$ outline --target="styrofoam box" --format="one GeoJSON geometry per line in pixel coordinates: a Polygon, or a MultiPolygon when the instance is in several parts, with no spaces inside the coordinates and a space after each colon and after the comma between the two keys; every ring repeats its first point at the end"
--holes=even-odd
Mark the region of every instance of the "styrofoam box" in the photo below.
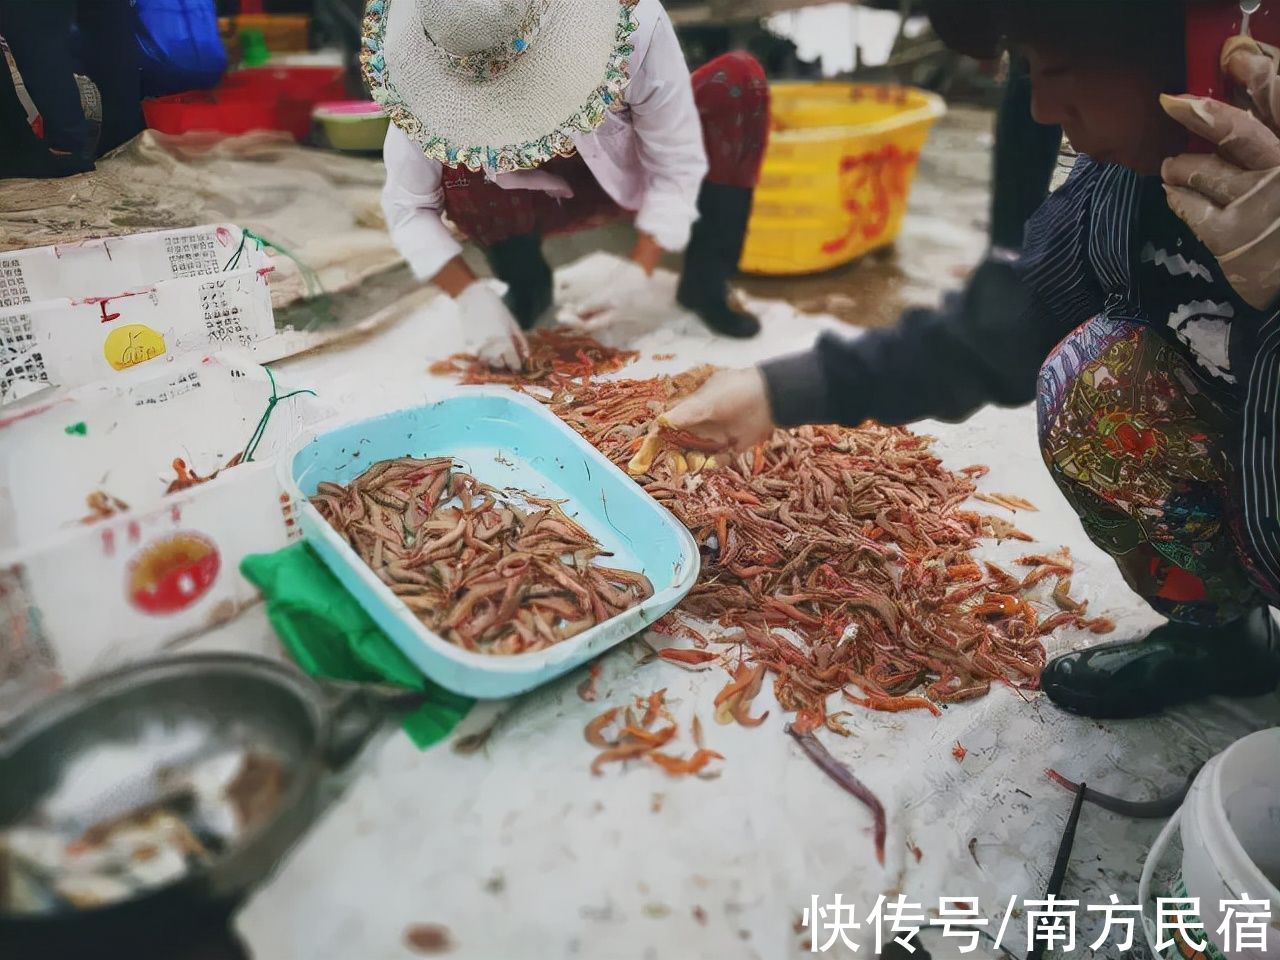
{"type": "Polygon", "coordinates": [[[166,357],[195,343],[205,352],[227,343],[252,341],[273,334],[274,327],[263,322],[262,298],[267,298],[266,320],[271,318],[269,296],[261,271],[270,270],[271,258],[236,225],[210,224],[195,227],[150,232],[0,253],[0,404],[24,397],[51,383],[72,386],[115,371],[115,367],[154,353],[166,357]],[[52,345],[58,353],[47,357],[36,340],[36,325],[61,324],[68,315],[79,321],[74,332],[60,331],[52,345]],[[171,282],[213,276],[233,280],[229,288],[187,283],[171,288],[171,282]],[[103,354],[108,336],[131,323],[146,325],[154,334],[134,329],[114,335],[110,359],[103,354]],[[81,343],[95,321],[100,329],[81,343]],[[162,317],[160,310],[179,310],[173,317],[162,317]],[[241,279],[257,275],[260,285],[241,279]]]}
{"type": "Polygon", "coordinates": [[[270,267],[237,269],[214,276],[199,276],[160,281],[146,287],[86,298],[46,300],[0,311],[0,403],[19,399],[48,384],[72,387],[111,377],[141,365],[155,366],[187,351],[209,352],[231,347],[251,349],[256,342],[275,334],[274,319],[266,276],[270,267]]]}
{"type": "MultiPolygon", "coordinates": [[[[230,353],[204,357],[189,355],[148,377],[146,365],[125,378],[79,389],[0,421],[0,674],[7,658],[33,656],[68,681],[159,650],[167,643],[229,617],[257,597],[237,569],[246,554],[280,549],[296,536],[293,509],[280,484],[272,460],[333,411],[306,395],[278,402],[251,463],[239,465],[192,489],[165,495],[178,456],[200,475],[208,475],[245,447],[267,405],[271,387],[266,372],[247,356],[230,353]],[[127,513],[85,524],[87,494],[99,489],[129,504],[127,513]]],[[[280,395],[292,388],[281,381],[280,395]]]]}
{"type": "Polygon", "coordinates": [[[270,257],[253,242],[246,242],[242,228],[231,224],[209,224],[193,227],[97,239],[0,253],[0,307],[11,307],[50,299],[94,297],[145,286],[164,280],[221,273],[230,268],[238,250],[242,252],[235,266],[254,269],[270,265],[270,257]]]}
{"type": "MultiPolygon", "coordinates": [[[[268,404],[272,391],[267,373],[247,355],[227,352],[206,356],[190,354],[158,370],[143,366],[128,377],[83,387],[7,418],[0,417],[0,550],[37,542],[81,521],[88,512],[86,497],[95,490],[104,492],[138,510],[158,505],[176,474],[172,462],[179,457],[199,476],[208,476],[223,467],[232,456],[244,450],[268,404]]],[[[314,397],[304,394],[278,403],[256,448],[255,460],[269,460],[295,443],[309,427],[331,413],[314,397]]],[[[277,392],[287,394],[293,386],[280,380],[277,392]]]]}
{"type": "Polygon", "coordinates": [[[69,682],[160,651],[167,643],[224,621],[257,599],[256,589],[238,572],[239,563],[247,554],[279,550],[296,537],[292,510],[271,463],[252,463],[236,467],[206,484],[170,496],[150,510],[132,511],[88,525],[70,528],[29,548],[0,552],[0,661],[31,660],[69,682]]]}

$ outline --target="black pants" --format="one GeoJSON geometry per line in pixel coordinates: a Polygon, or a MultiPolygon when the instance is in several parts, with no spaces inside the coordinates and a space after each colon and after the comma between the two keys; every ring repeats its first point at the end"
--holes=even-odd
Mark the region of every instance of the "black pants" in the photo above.
{"type": "MultiPolygon", "coordinates": [[[[92,78],[102,97],[103,122],[95,154],[105,153],[136,135],[144,126],[141,112],[140,67],[134,13],[130,0],[0,0],[0,32],[8,43],[27,90],[43,120],[45,144],[51,149],[84,155],[90,150],[90,129],[82,110],[79,89],[73,75],[77,71],[92,78]],[[73,47],[72,25],[79,27],[79,43],[73,47]]],[[[8,128],[14,121],[15,97],[9,77],[0,77],[0,135],[9,138],[22,135],[8,128]]]]}
{"type": "Polygon", "coordinates": [[[1062,140],[1061,128],[1037,123],[1031,115],[1031,84],[1026,63],[1020,56],[1011,58],[1008,80],[996,122],[990,239],[993,246],[1021,250],[1025,223],[1046,198],[1062,140]]]}
{"type": "Polygon", "coordinates": [[[14,153],[35,145],[37,141],[28,124],[25,109],[18,98],[12,75],[5,61],[0,57],[0,154],[14,153]]]}

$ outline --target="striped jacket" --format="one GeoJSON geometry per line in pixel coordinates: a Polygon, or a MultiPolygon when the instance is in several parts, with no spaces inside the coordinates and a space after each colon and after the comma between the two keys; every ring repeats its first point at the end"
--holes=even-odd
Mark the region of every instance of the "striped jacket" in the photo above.
{"type": "Polygon", "coordinates": [[[1224,442],[1233,455],[1239,538],[1256,583],[1274,603],[1280,603],[1280,456],[1275,447],[1280,419],[1280,314],[1262,315],[1242,302],[1227,284],[1214,258],[1167,206],[1158,178],[1143,178],[1123,168],[1080,157],[1069,178],[1028,222],[1024,249],[1019,256],[992,256],[977,268],[963,292],[948,296],[939,309],[908,309],[897,326],[849,338],[826,333],[811,351],[770,362],[763,367],[775,416],[782,425],[827,421],[855,424],[869,418],[891,425],[927,418],[957,422],[986,404],[1021,405],[1035,399],[1040,367],[1055,345],[1078,325],[1099,314],[1149,324],[1201,367],[1216,399],[1238,427],[1224,442]]]}

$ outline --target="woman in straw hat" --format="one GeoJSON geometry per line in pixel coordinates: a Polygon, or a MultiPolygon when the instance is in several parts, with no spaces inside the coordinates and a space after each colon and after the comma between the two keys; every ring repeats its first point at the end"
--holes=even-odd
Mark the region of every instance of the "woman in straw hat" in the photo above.
{"type": "Polygon", "coordinates": [[[469,337],[482,358],[497,366],[519,366],[525,349],[524,334],[552,305],[552,273],[541,252],[542,237],[591,227],[625,216],[635,217],[636,239],[630,261],[579,309],[581,318],[601,324],[654,297],[649,279],[663,251],[685,250],[685,267],[676,298],[718,333],[745,338],[759,331],[757,319],[729,305],[727,281],[737,266],[768,129],[768,90],[760,64],[744,53],[723,55],[690,75],[669,18],[658,0],[370,0],[362,59],[366,79],[393,121],[384,146],[388,177],[382,200],[394,241],[420,279],[431,279],[457,300],[469,337]],[[460,257],[461,248],[441,219],[443,215],[484,250],[495,274],[509,286],[503,298],[478,282],[460,257]]]}

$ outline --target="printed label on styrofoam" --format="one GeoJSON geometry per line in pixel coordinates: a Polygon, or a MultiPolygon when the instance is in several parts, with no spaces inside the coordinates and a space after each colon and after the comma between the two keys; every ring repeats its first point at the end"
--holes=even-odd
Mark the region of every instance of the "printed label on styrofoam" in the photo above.
{"type": "Polygon", "coordinates": [[[108,332],[103,345],[103,352],[108,362],[115,371],[123,370],[163,355],[167,352],[163,335],[144,324],[129,324],[114,328],[108,332]]]}
{"type": "Polygon", "coordinates": [[[154,363],[184,352],[208,352],[233,347],[247,348],[276,332],[265,269],[240,269],[210,277],[194,277],[161,282],[149,288],[78,300],[46,301],[0,311],[0,401],[10,400],[16,380],[36,379],[64,386],[77,386],[113,376],[144,363],[154,363]]]}
{"type": "Polygon", "coordinates": [[[252,463],[235,467],[208,484],[166,497],[149,510],[124,513],[89,525],[74,527],[31,548],[0,554],[0,587],[21,585],[21,596],[0,593],[0,612],[8,611],[39,630],[24,641],[47,649],[56,669],[69,681],[160,650],[167,642],[224,621],[257,597],[255,589],[239,574],[238,566],[245,555],[280,550],[296,536],[296,525],[281,499],[284,495],[272,464],[252,463]]]}
{"type": "Polygon", "coordinates": [[[150,406],[169,402],[194,391],[202,389],[204,384],[199,369],[188,369],[171,378],[161,378],[136,385],[129,393],[130,401],[134,407],[150,406]]]}
{"type": "Polygon", "coordinates": [[[192,531],[185,530],[159,538],[138,551],[129,563],[127,593],[129,601],[137,608],[147,613],[158,614],[176,613],[192,605],[211,588],[221,569],[221,555],[216,544],[209,538],[192,531]]]}

